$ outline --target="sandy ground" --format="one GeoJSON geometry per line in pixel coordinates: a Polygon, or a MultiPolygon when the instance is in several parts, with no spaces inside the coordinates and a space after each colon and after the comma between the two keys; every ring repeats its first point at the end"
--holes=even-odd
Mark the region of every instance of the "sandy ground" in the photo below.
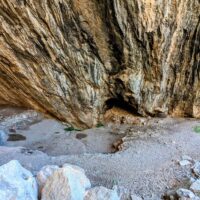
{"type": "Polygon", "coordinates": [[[29,120],[25,118],[27,111],[22,110],[16,112],[9,108],[11,110],[0,109],[0,114],[1,118],[0,127],[6,129],[9,134],[19,134],[24,136],[27,140],[17,141],[8,141],[5,146],[0,147],[0,164],[3,164],[12,159],[17,159],[28,169],[35,173],[43,166],[47,164],[54,164],[61,165],[65,163],[69,163],[77,165],[85,169],[86,173],[92,182],[92,186],[101,185],[111,188],[116,184],[128,188],[131,193],[135,193],[147,200],[159,200],[164,192],[169,189],[179,187],[185,184],[187,180],[187,176],[186,169],[179,166],[178,162],[183,155],[188,155],[195,159],[200,160],[200,135],[193,131],[194,126],[200,125],[200,121],[193,119],[174,119],[170,118],[158,119],[154,119],[145,125],[141,126],[115,125],[108,125],[103,127],[91,129],[83,131],[65,131],[66,125],[51,119],[44,119],[34,114],[32,119],[29,111],[29,120]],[[122,150],[114,153],[112,143],[122,138],[123,142],[121,146],[122,150]],[[25,116],[19,118],[18,116],[25,116]]]}

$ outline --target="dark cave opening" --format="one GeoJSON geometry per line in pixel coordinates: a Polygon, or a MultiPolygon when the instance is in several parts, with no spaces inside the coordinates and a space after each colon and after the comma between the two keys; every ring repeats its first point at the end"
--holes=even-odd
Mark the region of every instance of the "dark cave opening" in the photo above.
{"type": "Polygon", "coordinates": [[[129,103],[123,100],[123,98],[112,98],[108,99],[105,103],[106,107],[106,110],[113,109],[111,108],[116,107],[126,111],[132,114],[136,115],[140,115],[137,110],[136,108],[135,108],[129,103]]]}

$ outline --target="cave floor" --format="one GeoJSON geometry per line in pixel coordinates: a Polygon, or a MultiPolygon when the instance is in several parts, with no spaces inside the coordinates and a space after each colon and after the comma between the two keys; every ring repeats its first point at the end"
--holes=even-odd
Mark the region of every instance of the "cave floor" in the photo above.
{"type": "Polygon", "coordinates": [[[49,164],[54,164],[61,165],[65,163],[69,163],[77,165],[83,168],[90,179],[93,186],[102,185],[111,188],[116,184],[129,189],[131,193],[135,193],[141,196],[146,200],[156,200],[161,199],[161,195],[168,189],[182,186],[187,179],[186,169],[179,165],[179,161],[183,155],[187,155],[197,160],[200,160],[200,135],[194,131],[194,127],[200,124],[200,120],[190,119],[175,119],[171,118],[153,119],[144,125],[126,125],[108,124],[102,127],[79,131],[71,130],[67,129],[65,124],[56,121],[51,119],[44,119],[41,115],[36,115],[34,111],[27,111],[23,109],[7,108],[0,108],[0,129],[6,129],[10,135],[6,145],[0,147],[0,164],[3,164],[13,159],[19,160],[24,166],[35,174],[43,166],[49,164]],[[117,141],[121,141],[120,150],[116,152],[112,145],[117,141]]]}

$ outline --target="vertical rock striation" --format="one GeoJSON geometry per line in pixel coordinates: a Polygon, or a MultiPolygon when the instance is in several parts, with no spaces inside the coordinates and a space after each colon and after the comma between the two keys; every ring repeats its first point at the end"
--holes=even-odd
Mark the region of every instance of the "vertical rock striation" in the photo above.
{"type": "Polygon", "coordinates": [[[100,120],[107,100],[112,99],[123,102],[134,108],[136,112],[142,115],[154,115],[164,113],[176,116],[189,116],[200,118],[200,0],[194,0],[104,0],[0,0],[0,104],[5,104],[29,107],[41,111],[79,127],[90,127],[94,125],[100,120]]]}

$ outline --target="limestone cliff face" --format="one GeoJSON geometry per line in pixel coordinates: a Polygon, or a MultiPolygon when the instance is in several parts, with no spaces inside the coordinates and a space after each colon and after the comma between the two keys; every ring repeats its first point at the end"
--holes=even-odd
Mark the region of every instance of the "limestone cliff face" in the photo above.
{"type": "Polygon", "coordinates": [[[0,104],[6,104],[29,107],[46,113],[80,127],[90,127],[96,124],[101,118],[107,100],[112,99],[122,101],[128,105],[133,107],[135,111],[142,115],[154,115],[158,113],[165,113],[176,116],[187,116],[200,117],[200,0],[194,0],[71,0],[0,0],[0,104]]]}

